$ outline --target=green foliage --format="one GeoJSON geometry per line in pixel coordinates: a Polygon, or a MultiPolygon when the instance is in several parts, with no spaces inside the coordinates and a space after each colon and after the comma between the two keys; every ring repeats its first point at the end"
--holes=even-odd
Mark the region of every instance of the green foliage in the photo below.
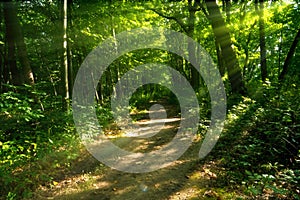
{"type": "MultiPolygon", "coordinates": [[[[266,32],[267,61],[269,78],[264,84],[260,80],[260,64],[258,17],[253,1],[232,1],[230,22],[226,19],[239,64],[242,69],[248,92],[247,96],[232,95],[228,92],[228,112],[225,131],[215,151],[222,152],[213,159],[219,159],[226,170],[228,184],[242,185],[246,194],[253,198],[274,198],[299,199],[300,132],[300,101],[299,78],[300,52],[298,47],[289,68],[289,72],[283,83],[278,83],[278,77],[287,53],[299,27],[299,1],[271,1],[265,8],[264,16],[266,32]]],[[[60,4],[53,1],[19,1],[18,17],[22,26],[30,64],[35,76],[35,86],[11,86],[6,83],[11,81],[12,71],[7,63],[7,44],[5,32],[5,21],[0,20],[0,73],[1,79],[0,92],[0,195],[7,199],[20,199],[24,197],[30,198],[34,189],[41,185],[51,185],[56,175],[56,170],[67,169],[79,153],[79,143],[71,115],[61,111],[61,74],[62,38],[59,30],[61,23],[60,4]]],[[[203,11],[199,7],[195,13],[195,23],[190,25],[187,1],[142,1],[94,1],[73,1],[69,14],[68,42],[70,53],[68,59],[70,66],[70,86],[85,57],[105,39],[110,38],[123,31],[135,28],[157,26],[183,32],[183,27],[173,19],[179,19],[188,27],[194,26],[193,36],[209,53],[217,64],[218,58],[212,28],[203,11]],[[155,9],[170,18],[163,17],[150,9],[155,9]]],[[[105,129],[113,123],[113,116],[109,105],[113,87],[123,74],[137,66],[147,63],[160,63],[169,65],[180,72],[189,82],[192,76],[189,64],[186,60],[169,52],[156,49],[141,49],[122,55],[111,64],[98,83],[99,100],[96,110],[100,125],[105,129]]],[[[154,102],[174,107],[175,112],[180,113],[180,106],[175,95],[169,89],[153,84],[148,84],[138,89],[130,99],[131,109],[136,111],[147,110],[154,102]]],[[[204,135],[209,125],[210,107],[209,94],[203,82],[197,93],[200,109],[200,133],[204,135]]],[[[223,78],[227,91],[231,90],[226,73],[223,78]]],[[[220,8],[225,19],[227,13],[220,8]]],[[[17,70],[21,70],[22,66],[18,63],[17,70]]],[[[140,119],[138,115],[135,120],[140,119]]]]}
{"type": "Polygon", "coordinates": [[[96,110],[97,115],[100,126],[104,128],[111,124],[113,121],[113,117],[112,112],[108,105],[97,105],[96,110]]]}
{"type": "Polygon", "coordinates": [[[278,171],[278,167],[275,162],[275,165],[269,164],[268,166],[277,171],[277,172],[274,175],[270,174],[261,174],[251,172],[246,170],[245,173],[249,176],[247,177],[248,181],[243,183],[247,185],[247,192],[248,192],[255,197],[263,196],[267,194],[280,199],[299,199],[298,192],[295,192],[298,190],[297,185],[299,185],[300,177],[300,170],[295,170],[287,169],[278,171]]]}
{"type": "Polygon", "coordinates": [[[175,95],[168,89],[166,87],[155,84],[147,84],[137,89],[133,94],[129,102],[130,104],[133,108],[137,108],[141,110],[148,108],[152,103],[153,102],[164,99],[166,101],[170,104],[172,104],[172,105],[177,103],[177,99],[175,95]]]}
{"type": "MultiPolygon", "coordinates": [[[[77,136],[74,133],[74,127],[70,116],[65,114],[58,110],[49,109],[49,105],[53,103],[47,96],[35,91],[34,95],[29,86],[15,88],[22,92],[18,93],[11,91],[1,94],[0,113],[1,128],[0,133],[0,178],[1,196],[6,196],[6,199],[19,199],[22,197],[30,197],[33,189],[41,184],[51,181],[51,173],[43,171],[57,168],[56,164],[63,165],[76,157],[76,153],[71,151],[73,145],[78,146],[77,136]],[[61,159],[54,158],[46,162],[42,160],[46,157],[56,152],[57,155],[61,154],[61,147],[70,149],[65,153],[61,159]],[[43,106],[46,110],[41,110],[41,103],[35,98],[39,97],[43,102],[43,106]],[[56,165],[49,166],[51,162],[56,165]]],[[[53,100],[56,101],[55,97],[53,100]]]]}
{"type": "Polygon", "coordinates": [[[261,88],[257,88],[253,93],[253,99],[247,98],[243,98],[230,109],[228,117],[225,134],[219,148],[225,148],[222,143],[226,144],[230,143],[232,145],[228,155],[221,159],[228,171],[229,180],[235,183],[244,184],[247,193],[254,198],[265,198],[268,196],[283,199],[291,199],[299,196],[299,177],[300,149],[300,139],[299,120],[300,122],[299,93],[298,82],[293,83],[286,83],[283,88],[269,84],[264,84],[261,88]]]}

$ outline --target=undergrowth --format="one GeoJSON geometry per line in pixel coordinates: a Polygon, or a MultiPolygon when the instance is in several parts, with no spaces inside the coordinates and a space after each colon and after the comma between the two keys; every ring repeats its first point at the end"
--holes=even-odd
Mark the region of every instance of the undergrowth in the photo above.
{"type": "MultiPolygon", "coordinates": [[[[226,172],[219,179],[220,187],[232,187],[243,192],[252,199],[264,199],[268,198],[279,199],[300,199],[300,167],[300,123],[300,102],[299,89],[296,82],[284,86],[265,84],[246,97],[231,95],[228,100],[228,113],[224,131],[220,140],[212,153],[213,159],[219,160],[226,172]]],[[[32,96],[32,92],[24,93],[9,91],[0,95],[0,119],[1,123],[0,138],[0,189],[1,199],[15,199],[30,198],[36,188],[42,185],[49,187],[55,184],[55,178],[69,169],[79,156],[82,148],[80,141],[76,133],[71,114],[67,114],[59,109],[53,109],[59,107],[58,100],[44,93],[36,92],[42,105],[32,96]]],[[[156,97],[150,87],[148,92],[136,91],[130,103],[133,110],[149,109],[155,98],[160,97],[165,104],[178,105],[177,100],[166,91],[162,89],[156,97]]],[[[107,106],[97,106],[98,120],[103,128],[109,127],[113,119],[111,109],[107,106]]],[[[210,110],[205,97],[205,92],[200,91],[198,96],[201,100],[200,110],[201,114],[201,120],[209,116],[210,110]]]]}
{"type": "Polygon", "coordinates": [[[218,157],[222,162],[222,166],[227,170],[224,179],[227,185],[241,186],[245,193],[254,199],[264,199],[268,198],[283,199],[300,199],[300,167],[300,111],[299,106],[300,101],[299,94],[300,90],[295,83],[287,86],[289,90],[280,89],[280,86],[273,86],[269,84],[265,84],[249,97],[234,98],[240,100],[228,111],[227,121],[223,135],[217,146],[217,152],[222,152],[218,157]]]}
{"type": "Polygon", "coordinates": [[[64,113],[59,110],[53,110],[53,103],[58,101],[42,93],[36,93],[40,98],[42,105],[38,103],[32,92],[27,90],[27,88],[18,88],[18,90],[22,89],[22,92],[15,92],[11,91],[1,94],[0,99],[0,108],[1,112],[0,117],[1,124],[0,137],[0,156],[1,160],[0,171],[0,199],[18,199],[31,196],[33,190],[41,184],[51,183],[53,169],[68,165],[69,161],[73,159],[78,155],[74,147],[78,146],[78,140],[74,130],[74,126],[70,115],[64,113]]]}

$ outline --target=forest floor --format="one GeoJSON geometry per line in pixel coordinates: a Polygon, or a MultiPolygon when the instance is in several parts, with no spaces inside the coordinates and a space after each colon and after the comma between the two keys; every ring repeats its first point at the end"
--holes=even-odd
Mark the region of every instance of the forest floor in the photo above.
{"type": "MultiPolygon", "coordinates": [[[[80,156],[71,162],[69,167],[56,172],[51,185],[44,185],[39,187],[34,194],[33,199],[73,199],[128,200],[137,200],[141,199],[150,200],[201,199],[245,199],[243,191],[232,187],[224,186],[224,182],[228,181],[222,176],[225,169],[218,165],[218,160],[214,159],[212,155],[207,156],[203,161],[197,158],[201,143],[201,139],[199,135],[194,140],[191,146],[179,159],[175,161],[169,166],[152,172],[144,173],[129,173],[118,171],[104,165],[94,158],[84,147],[80,147],[80,156]]],[[[115,144],[129,151],[140,152],[152,151],[160,148],[171,140],[175,135],[180,123],[178,115],[171,106],[166,108],[169,120],[158,134],[150,138],[140,138],[130,143],[126,143],[126,138],[119,129],[112,125],[106,131],[107,134],[115,144]]],[[[149,121],[149,113],[145,112],[141,113],[137,113],[139,119],[136,123],[147,124],[149,121]]]]}

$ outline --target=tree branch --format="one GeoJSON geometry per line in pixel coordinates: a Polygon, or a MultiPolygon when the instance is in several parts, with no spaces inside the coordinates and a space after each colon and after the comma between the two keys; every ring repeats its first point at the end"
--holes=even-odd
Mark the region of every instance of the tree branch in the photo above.
{"type": "Polygon", "coordinates": [[[201,10],[204,14],[206,17],[207,19],[208,17],[208,13],[206,9],[205,8],[204,3],[199,1],[200,2],[196,1],[196,4],[200,7],[196,9],[196,11],[200,11],[201,10]]]}
{"type": "Polygon", "coordinates": [[[148,8],[151,10],[158,14],[158,15],[167,19],[173,20],[176,21],[183,30],[186,34],[188,31],[183,21],[180,19],[173,16],[170,16],[166,15],[163,13],[159,11],[152,8],[148,8]]]}
{"type": "Polygon", "coordinates": [[[288,53],[285,59],[285,62],[284,63],[282,72],[280,74],[278,79],[281,80],[283,80],[285,75],[286,75],[288,71],[288,67],[292,59],[296,49],[298,43],[300,39],[300,29],[299,29],[290,48],[288,53]]]}

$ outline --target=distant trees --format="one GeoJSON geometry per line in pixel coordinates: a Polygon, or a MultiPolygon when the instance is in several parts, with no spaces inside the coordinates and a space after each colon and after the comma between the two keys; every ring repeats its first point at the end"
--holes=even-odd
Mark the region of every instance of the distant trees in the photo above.
{"type": "MultiPolygon", "coordinates": [[[[111,37],[124,30],[139,27],[145,27],[154,25],[174,29],[182,32],[200,43],[211,55],[218,64],[220,73],[227,82],[228,91],[245,95],[247,84],[254,80],[276,79],[283,80],[287,74],[300,37],[298,28],[286,20],[297,16],[295,9],[280,2],[272,2],[272,6],[265,6],[266,2],[262,0],[253,0],[250,4],[244,1],[212,0],[167,1],[163,4],[160,2],[134,3],[139,9],[133,6],[131,1],[118,2],[107,1],[103,4],[97,1],[90,2],[66,0],[46,1],[9,1],[2,2],[1,13],[3,17],[0,21],[1,74],[1,85],[9,84],[18,85],[35,85],[44,81],[48,83],[47,88],[53,95],[62,97],[66,109],[71,95],[74,76],[88,53],[106,38],[111,37]],[[278,13],[274,11],[276,6],[284,9],[288,12],[278,13]],[[286,57],[283,64],[280,57],[286,57]],[[282,39],[277,38],[280,31],[282,39]],[[287,28],[281,31],[279,26],[287,28]],[[296,36],[293,34],[298,29],[296,36]]],[[[97,101],[101,102],[111,95],[114,85],[126,71],[140,63],[147,62],[142,53],[135,52],[135,56],[122,57],[112,64],[105,72],[97,87],[97,101]]],[[[153,52],[149,56],[161,56],[158,60],[165,63],[171,63],[191,84],[195,90],[199,90],[203,86],[198,71],[185,60],[169,53],[168,56],[163,57],[164,53],[153,52]]],[[[197,52],[188,49],[190,58],[197,56],[197,52]]],[[[96,81],[100,77],[94,77],[96,81]]]]}
{"type": "MultiPolygon", "coordinates": [[[[187,11],[188,9],[187,19],[185,23],[181,18],[173,16],[174,15],[168,15],[156,9],[150,9],[153,11],[158,14],[162,17],[172,20],[176,21],[186,35],[192,38],[194,38],[195,30],[196,16],[196,12],[200,10],[198,10],[199,5],[197,1],[188,0],[187,11]]],[[[197,90],[199,88],[199,84],[200,78],[199,73],[190,63],[189,65],[190,71],[190,75],[189,80],[193,88],[197,90]]],[[[192,61],[195,56],[196,56],[194,50],[193,52],[189,45],[188,49],[189,55],[192,61]]]]}

